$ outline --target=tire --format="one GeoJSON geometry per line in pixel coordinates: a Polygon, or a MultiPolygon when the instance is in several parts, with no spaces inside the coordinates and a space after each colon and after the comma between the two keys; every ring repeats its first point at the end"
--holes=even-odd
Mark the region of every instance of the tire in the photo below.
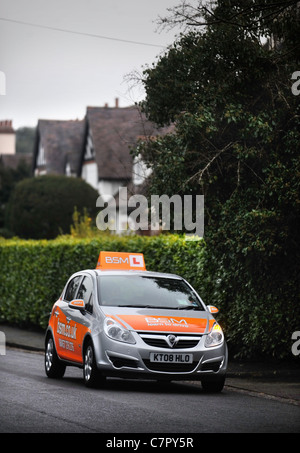
{"type": "Polygon", "coordinates": [[[225,382],[225,376],[224,376],[213,379],[205,379],[201,380],[202,387],[205,392],[210,393],[220,393],[223,389],[225,382]]]}
{"type": "Polygon", "coordinates": [[[91,342],[89,342],[86,347],[84,351],[83,364],[83,377],[86,387],[91,388],[96,388],[100,386],[105,382],[105,377],[103,377],[97,367],[95,358],[95,354],[93,346],[91,342]]]}
{"type": "Polygon", "coordinates": [[[59,359],[56,352],[54,341],[52,335],[49,335],[46,342],[45,353],[45,370],[46,374],[49,378],[58,379],[62,378],[64,375],[66,368],[66,367],[59,359]]]}

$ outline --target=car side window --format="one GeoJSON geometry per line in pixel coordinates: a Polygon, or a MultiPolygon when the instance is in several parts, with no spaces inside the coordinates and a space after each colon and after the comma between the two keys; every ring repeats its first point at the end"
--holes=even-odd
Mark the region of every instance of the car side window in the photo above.
{"type": "Polygon", "coordinates": [[[93,296],[92,298],[93,290],[93,283],[91,278],[87,276],[85,276],[81,284],[77,295],[78,299],[83,299],[85,303],[85,309],[91,313],[92,313],[93,309],[93,296]]]}
{"type": "Polygon", "coordinates": [[[81,276],[76,276],[70,281],[66,290],[64,300],[69,302],[75,299],[76,292],[78,288],[81,278],[81,276]]]}

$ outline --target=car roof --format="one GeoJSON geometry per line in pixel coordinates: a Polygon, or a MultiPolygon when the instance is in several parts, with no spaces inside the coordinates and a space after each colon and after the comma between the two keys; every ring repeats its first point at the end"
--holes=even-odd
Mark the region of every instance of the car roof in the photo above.
{"type": "Polygon", "coordinates": [[[180,276],[175,274],[167,273],[154,272],[150,271],[127,270],[108,270],[90,269],[86,269],[75,273],[82,273],[86,272],[88,273],[92,273],[97,276],[105,276],[103,275],[110,276],[138,276],[151,277],[165,278],[180,279],[180,280],[184,279],[180,276]]]}

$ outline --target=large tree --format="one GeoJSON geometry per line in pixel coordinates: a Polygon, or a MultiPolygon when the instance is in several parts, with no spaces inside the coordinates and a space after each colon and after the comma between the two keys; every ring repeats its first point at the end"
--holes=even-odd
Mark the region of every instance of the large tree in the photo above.
{"type": "Polygon", "coordinates": [[[136,152],[142,154],[145,161],[152,170],[150,193],[197,193],[205,195],[205,236],[208,254],[206,271],[213,276],[206,293],[230,313],[226,321],[229,332],[232,324],[241,323],[240,331],[234,330],[241,340],[246,354],[250,333],[252,349],[284,356],[293,330],[299,329],[299,263],[300,253],[299,242],[300,220],[299,97],[292,78],[300,68],[300,11],[296,1],[235,0],[219,0],[215,2],[184,2],[170,11],[170,16],[160,20],[163,26],[181,25],[185,29],[178,39],[154,65],[145,69],[143,75],[146,97],[142,107],[150,119],[161,125],[175,123],[175,133],[156,140],[140,142],[136,152]],[[267,322],[269,311],[278,311],[277,323],[267,322]],[[245,323],[255,324],[259,317],[263,318],[251,332],[245,330],[245,323]],[[281,335],[282,349],[277,347],[281,335]],[[246,298],[251,298],[252,302],[247,304],[246,298]],[[271,341],[275,334],[278,341],[271,341]]]}

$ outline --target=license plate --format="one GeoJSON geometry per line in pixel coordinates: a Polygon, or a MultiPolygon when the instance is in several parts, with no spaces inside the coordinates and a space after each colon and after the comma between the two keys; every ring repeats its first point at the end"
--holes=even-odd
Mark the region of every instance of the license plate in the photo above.
{"type": "Polygon", "coordinates": [[[173,363],[192,363],[193,361],[193,355],[191,354],[187,354],[167,353],[150,353],[150,362],[154,362],[173,363]]]}

